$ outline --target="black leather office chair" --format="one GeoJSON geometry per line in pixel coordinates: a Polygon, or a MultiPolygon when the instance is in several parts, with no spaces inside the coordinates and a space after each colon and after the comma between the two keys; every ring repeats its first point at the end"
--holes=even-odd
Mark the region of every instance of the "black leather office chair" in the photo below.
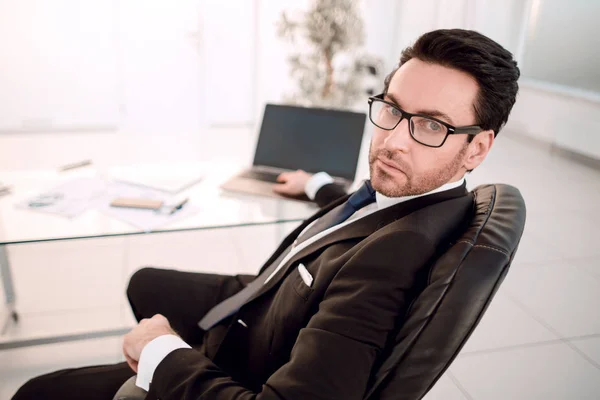
{"type": "MultiPolygon", "coordinates": [[[[475,208],[471,223],[461,237],[432,266],[426,286],[410,307],[404,323],[397,334],[395,342],[390,345],[389,353],[373,375],[364,400],[418,400],[425,396],[448,367],[462,348],[479,322],[504,278],[512,261],[524,229],[526,212],[524,201],[518,190],[510,185],[482,185],[475,189],[475,208]]],[[[115,400],[138,400],[144,398],[145,392],[135,387],[133,378],[118,391],[115,400]]]]}

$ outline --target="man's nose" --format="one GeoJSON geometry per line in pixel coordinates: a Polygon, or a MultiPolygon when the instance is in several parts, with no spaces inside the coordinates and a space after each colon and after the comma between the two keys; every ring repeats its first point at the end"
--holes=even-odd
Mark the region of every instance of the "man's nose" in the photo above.
{"type": "Polygon", "coordinates": [[[403,118],[400,122],[392,131],[388,131],[388,134],[384,141],[384,145],[388,150],[395,151],[407,152],[412,144],[413,140],[410,135],[409,128],[409,122],[407,118],[403,118]]]}

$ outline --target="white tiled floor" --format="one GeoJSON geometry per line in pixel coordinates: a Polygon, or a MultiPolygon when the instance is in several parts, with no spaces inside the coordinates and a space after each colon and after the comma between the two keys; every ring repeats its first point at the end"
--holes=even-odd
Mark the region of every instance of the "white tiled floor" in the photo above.
{"type": "Polygon", "coordinates": [[[452,365],[451,370],[458,380],[473,399],[538,399],[542,400],[573,399],[597,399],[600,392],[600,371],[566,344],[562,343],[536,345],[532,346],[461,357],[452,365]]]}
{"type": "MultiPolygon", "coordinates": [[[[511,184],[521,189],[528,207],[527,227],[518,254],[502,287],[474,334],[454,363],[427,396],[427,400],[483,400],[600,399],[600,242],[597,228],[600,224],[600,172],[556,156],[525,141],[505,134],[501,135],[488,159],[468,179],[470,187],[489,182],[511,184]]],[[[138,267],[149,264],[190,270],[217,271],[227,273],[256,271],[275,246],[277,237],[294,228],[288,224],[279,231],[271,226],[214,231],[22,246],[9,249],[15,271],[20,311],[31,318],[15,334],[34,334],[54,315],[64,313],[64,320],[82,322],[89,311],[98,318],[85,326],[118,324],[132,319],[123,306],[126,278],[138,267]]],[[[120,341],[117,337],[20,349],[0,352],[0,400],[7,399],[26,380],[39,374],[66,367],[121,361],[120,341]]],[[[51,329],[67,329],[70,322],[62,322],[51,329]]]]}
{"type": "Polygon", "coordinates": [[[539,320],[563,338],[591,335],[600,333],[600,313],[593,312],[591,307],[600,305],[600,283],[588,273],[577,268],[579,260],[562,260],[555,262],[541,264],[521,265],[515,264],[504,283],[504,291],[508,294],[539,320]]]}
{"type": "Polygon", "coordinates": [[[508,297],[502,291],[497,294],[476,330],[463,349],[464,354],[475,352],[484,352],[489,350],[556,340],[559,337],[534,318],[517,303],[508,297]]]}
{"type": "Polygon", "coordinates": [[[436,384],[427,395],[427,400],[467,400],[468,398],[466,394],[460,389],[455,382],[456,378],[450,373],[446,373],[445,375],[440,378],[436,384]]]}
{"type": "Polygon", "coordinates": [[[600,337],[592,337],[594,338],[580,339],[572,340],[570,343],[574,345],[578,349],[594,363],[600,368],[600,337]]]}

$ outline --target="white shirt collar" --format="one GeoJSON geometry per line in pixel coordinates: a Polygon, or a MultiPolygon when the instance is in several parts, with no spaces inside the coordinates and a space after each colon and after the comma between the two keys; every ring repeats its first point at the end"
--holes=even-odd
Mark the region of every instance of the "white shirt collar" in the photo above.
{"type": "Polygon", "coordinates": [[[378,211],[388,207],[410,200],[420,197],[444,191],[456,188],[460,186],[466,181],[464,177],[459,180],[454,182],[447,183],[429,192],[418,195],[398,197],[388,197],[376,191],[376,200],[378,211]]]}

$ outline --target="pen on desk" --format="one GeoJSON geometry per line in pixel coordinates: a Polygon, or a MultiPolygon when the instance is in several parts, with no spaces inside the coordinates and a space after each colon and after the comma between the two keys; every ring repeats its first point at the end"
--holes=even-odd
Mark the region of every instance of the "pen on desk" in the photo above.
{"type": "Polygon", "coordinates": [[[70,164],[69,164],[59,167],[59,171],[62,172],[79,168],[87,166],[92,164],[92,160],[85,160],[78,162],[70,164]]]}
{"type": "Polygon", "coordinates": [[[179,203],[174,206],[173,207],[170,212],[169,215],[171,215],[175,213],[175,212],[179,210],[187,203],[189,199],[187,198],[186,198],[179,203]]]}
{"type": "Polygon", "coordinates": [[[11,193],[11,187],[5,186],[0,186],[0,196],[7,195],[11,193]]]}

